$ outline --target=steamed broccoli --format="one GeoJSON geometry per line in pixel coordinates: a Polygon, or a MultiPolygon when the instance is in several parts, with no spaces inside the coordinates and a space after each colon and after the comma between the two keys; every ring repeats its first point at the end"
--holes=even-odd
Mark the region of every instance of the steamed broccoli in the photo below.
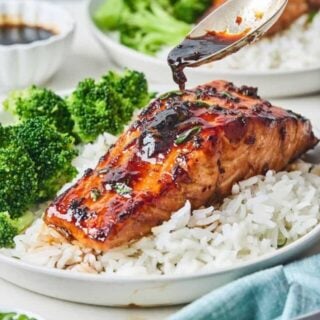
{"type": "Polygon", "coordinates": [[[117,30],[119,26],[124,22],[123,20],[130,12],[130,11],[124,0],[108,0],[101,4],[99,8],[95,13],[94,18],[95,22],[101,29],[106,30],[117,30]]]}
{"type": "Polygon", "coordinates": [[[23,90],[12,91],[4,103],[5,109],[17,115],[22,122],[29,119],[34,119],[35,117],[44,116],[51,120],[49,121],[54,124],[59,131],[63,133],[71,133],[73,128],[73,121],[72,121],[64,99],[57,95],[52,91],[48,89],[32,86],[23,90]]]}
{"type": "Polygon", "coordinates": [[[154,93],[149,93],[148,88],[148,84],[144,74],[140,72],[132,70],[127,69],[121,74],[110,71],[109,73],[102,77],[102,82],[104,86],[109,87],[113,87],[118,94],[123,98],[128,99],[127,103],[127,107],[124,111],[124,114],[121,114],[121,119],[125,122],[130,120],[135,109],[139,109],[146,106],[150,101],[150,99],[154,97],[154,93]]]}
{"type": "Polygon", "coordinates": [[[9,214],[8,212],[0,212],[0,248],[10,248],[14,247],[14,237],[23,232],[26,228],[30,226],[34,219],[34,215],[30,212],[27,212],[17,219],[12,219],[9,214]]]}
{"type": "Polygon", "coordinates": [[[13,128],[16,133],[19,140],[24,147],[26,151],[35,164],[35,166],[39,181],[37,197],[38,201],[46,200],[55,195],[58,190],[66,183],[76,176],[77,170],[73,167],[71,162],[77,154],[77,152],[74,147],[74,139],[66,134],[62,134],[56,130],[55,125],[54,127],[46,117],[39,117],[28,121],[27,121],[18,126],[13,128]]]}
{"type": "Polygon", "coordinates": [[[120,31],[120,41],[127,46],[148,54],[153,55],[162,47],[175,45],[187,35],[191,29],[191,26],[184,22],[178,20],[169,12],[173,10],[169,0],[108,0],[97,10],[94,19],[97,25],[104,30],[116,30],[120,31]],[[117,7],[117,11],[112,9],[117,7]]]}
{"type": "Polygon", "coordinates": [[[29,155],[25,150],[24,147],[17,138],[8,128],[3,128],[0,124],[0,207],[0,211],[9,211],[12,218],[20,217],[33,203],[35,201],[38,188],[38,177],[34,163],[29,155]]]}
{"type": "Polygon", "coordinates": [[[212,0],[173,0],[173,13],[176,18],[187,23],[191,24],[196,22],[196,20],[200,18],[210,6],[212,4],[212,0]]]}
{"type": "Polygon", "coordinates": [[[142,73],[126,70],[123,75],[112,72],[110,72],[98,81],[91,79],[87,79],[79,83],[76,89],[67,100],[68,107],[75,124],[74,129],[74,133],[84,142],[91,142],[95,140],[98,135],[106,131],[112,134],[118,134],[123,130],[124,126],[131,118],[135,109],[139,109],[149,102],[151,96],[148,91],[147,81],[142,73]]]}
{"type": "Polygon", "coordinates": [[[113,134],[120,132],[122,128],[120,119],[118,113],[118,109],[122,104],[126,103],[125,101],[117,100],[117,94],[112,87],[105,87],[104,83],[96,82],[92,79],[86,79],[79,83],[76,89],[68,99],[69,110],[75,123],[74,132],[83,142],[92,142],[100,134],[107,131],[113,134]]]}

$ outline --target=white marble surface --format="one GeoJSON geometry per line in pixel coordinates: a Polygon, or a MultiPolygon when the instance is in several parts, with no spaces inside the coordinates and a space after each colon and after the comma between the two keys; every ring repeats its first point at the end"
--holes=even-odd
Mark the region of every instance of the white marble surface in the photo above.
{"type": "MultiPolygon", "coordinates": [[[[14,286],[0,279],[0,305],[4,305],[16,308],[26,309],[39,314],[49,320],[106,320],[110,319],[115,320],[151,320],[164,319],[169,315],[179,309],[179,307],[169,308],[143,309],[126,309],[97,307],[65,302],[42,296],[14,286]]],[[[114,68],[105,53],[91,36],[90,31],[86,28],[85,11],[84,1],[57,1],[68,8],[77,21],[77,29],[72,51],[66,59],[61,69],[46,85],[56,90],[64,90],[73,88],[79,80],[89,76],[94,77],[98,77],[104,73],[110,68],[114,68]]],[[[313,120],[315,126],[320,129],[320,96],[314,96],[312,97],[305,97],[286,100],[280,100],[274,101],[279,105],[302,113],[313,120]]],[[[314,249],[313,252],[320,252],[320,247],[314,249]]]]}

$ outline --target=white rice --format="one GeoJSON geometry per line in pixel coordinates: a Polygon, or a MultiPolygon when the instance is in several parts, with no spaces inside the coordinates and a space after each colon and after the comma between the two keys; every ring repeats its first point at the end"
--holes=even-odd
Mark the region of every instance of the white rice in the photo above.
{"type": "MultiPolygon", "coordinates": [[[[39,219],[22,235],[15,238],[16,248],[12,250],[2,250],[2,253],[18,258],[29,263],[52,268],[72,270],[72,271],[105,275],[115,274],[121,276],[126,276],[186,274],[229,266],[258,257],[278,249],[279,238],[282,245],[291,243],[309,232],[320,222],[320,168],[300,161],[287,172],[274,173],[270,171],[264,176],[257,176],[234,185],[231,196],[226,198],[221,208],[210,207],[192,211],[189,202],[177,212],[173,214],[171,219],[160,226],[153,228],[151,235],[127,246],[111,250],[105,253],[82,247],[76,242],[70,243],[54,230],[48,227],[39,219]]],[[[96,143],[84,146],[79,157],[74,162],[81,171],[89,167],[94,167],[100,156],[104,154],[109,144],[114,141],[114,137],[106,134],[99,137],[96,143]]]]}
{"type": "MultiPolygon", "coordinates": [[[[201,68],[213,68],[217,71],[238,70],[258,71],[275,70],[299,70],[311,67],[320,67],[319,57],[320,55],[320,28],[320,15],[318,12],[311,24],[306,24],[306,20],[308,19],[308,15],[304,15],[292,24],[290,28],[270,38],[265,38],[220,61],[207,65],[201,68]]],[[[171,48],[165,48],[159,52],[157,56],[165,60],[171,48]]]]}

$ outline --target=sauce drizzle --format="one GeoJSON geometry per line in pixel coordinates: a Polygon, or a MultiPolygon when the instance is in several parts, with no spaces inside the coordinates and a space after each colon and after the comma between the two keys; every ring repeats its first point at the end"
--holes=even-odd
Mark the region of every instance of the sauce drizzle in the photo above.
{"type": "Polygon", "coordinates": [[[204,35],[197,37],[192,37],[188,36],[183,42],[171,51],[168,57],[168,63],[172,71],[174,81],[178,84],[181,91],[185,91],[185,84],[187,81],[184,71],[187,65],[191,62],[196,62],[210,56],[215,53],[222,50],[243,38],[243,37],[251,30],[247,29],[240,33],[232,34],[225,31],[221,32],[211,31],[207,31],[204,35]]]}

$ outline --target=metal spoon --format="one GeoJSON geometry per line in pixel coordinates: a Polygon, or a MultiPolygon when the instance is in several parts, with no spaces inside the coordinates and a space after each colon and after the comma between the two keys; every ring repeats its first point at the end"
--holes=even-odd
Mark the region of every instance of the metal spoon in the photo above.
{"type": "Polygon", "coordinates": [[[269,30],[282,14],[289,0],[229,0],[210,14],[195,27],[182,43],[173,49],[168,56],[168,62],[173,70],[175,81],[180,84],[186,81],[183,71],[184,67],[196,67],[214,61],[219,60],[237,51],[248,44],[260,38],[265,32],[269,30]],[[202,39],[208,32],[227,32],[228,34],[241,35],[232,42],[228,41],[225,45],[207,46],[206,43],[210,44],[210,41],[202,42],[201,47],[199,41],[194,41],[190,44],[190,40],[202,39]]]}

